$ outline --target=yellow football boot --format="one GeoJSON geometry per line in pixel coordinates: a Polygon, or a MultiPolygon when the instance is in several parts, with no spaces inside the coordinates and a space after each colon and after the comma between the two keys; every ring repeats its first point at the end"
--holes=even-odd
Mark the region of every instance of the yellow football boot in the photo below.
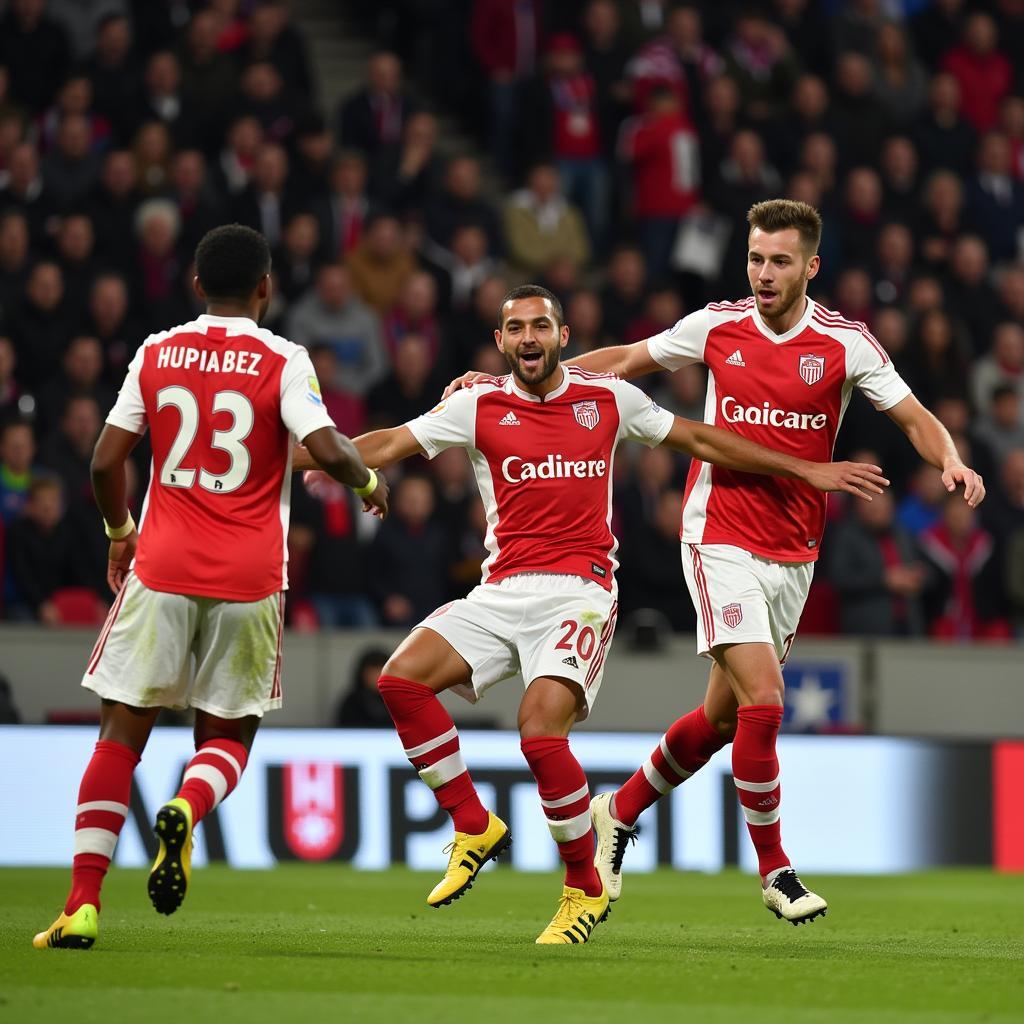
{"type": "Polygon", "coordinates": [[[607,890],[603,885],[600,897],[589,897],[580,889],[564,885],[558,910],[551,922],[536,940],[536,944],[578,944],[587,942],[590,938],[594,928],[606,918],[610,912],[610,900],[607,890]]]}
{"type": "Polygon", "coordinates": [[[98,910],[93,904],[83,904],[74,914],[68,915],[62,912],[55,921],[46,931],[38,933],[33,939],[33,946],[38,949],[54,948],[75,949],[90,949],[98,936],[98,910]]]}
{"type": "Polygon", "coordinates": [[[437,908],[451,903],[472,887],[478,873],[485,863],[496,858],[511,846],[511,835],[507,825],[495,815],[489,812],[488,828],[478,836],[456,831],[454,841],[445,847],[445,852],[450,852],[450,859],[444,876],[427,897],[427,903],[431,906],[437,908]]]}
{"type": "Polygon", "coordinates": [[[163,805],[157,814],[154,831],[159,840],[159,849],[148,879],[148,894],[155,909],[160,913],[167,915],[174,913],[184,900],[191,872],[192,838],[192,814],[190,805],[184,798],[176,798],[163,805]]]}

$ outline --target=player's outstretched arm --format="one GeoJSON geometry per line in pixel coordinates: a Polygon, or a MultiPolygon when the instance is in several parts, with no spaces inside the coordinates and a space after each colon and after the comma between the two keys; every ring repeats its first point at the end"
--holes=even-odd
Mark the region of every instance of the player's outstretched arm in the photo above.
{"type": "Polygon", "coordinates": [[[952,493],[960,483],[964,488],[964,498],[971,507],[977,507],[985,498],[986,490],[981,476],[964,464],[948,431],[937,418],[912,395],[908,396],[886,411],[889,416],[904,432],[922,458],[940,470],[946,490],[952,493]]]}
{"type": "Polygon", "coordinates": [[[332,427],[321,427],[305,437],[302,442],[316,466],[338,481],[353,489],[364,500],[364,508],[383,517],[388,513],[388,486],[386,480],[367,467],[360,453],[350,439],[341,434],[332,427]]]}
{"type": "Polygon", "coordinates": [[[93,491],[110,541],[108,560],[107,581],[114,593],[120,592],[137,549],[138,535],[127,504],[127,486],[125,464],[130,454],[140,440],[141,435],[106,423],[97,441],[92,458],[90,468],[93,491]]]}
{"type": "Polygon", "coordinates": [[[878,466],[851,462],[823,463],[811,462],[759,445],[733,432],[676,416],[671,429],[661,443],[707,462],[737,471],[799,479],[822,491],[844,491],[870,501],[872,493],[881,493],[889,483],[878,466]]]}
{"type": "Polygon", "coordinates": [[[622,379],[631,379],[664,369],[651,355],[645,339],[632,344],[606,347],[597,349],[567,361],[567,365],[573,365],[594,373],[614,373],[622,379]]]}

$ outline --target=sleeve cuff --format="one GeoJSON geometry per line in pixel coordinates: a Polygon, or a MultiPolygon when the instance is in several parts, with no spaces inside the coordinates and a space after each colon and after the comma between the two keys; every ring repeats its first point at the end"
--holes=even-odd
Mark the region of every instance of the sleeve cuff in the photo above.
{"type": "Polygon", "coordinates": [[[145,421],[140,422],[130,418],[118,415],[115,410],[111,410],[105,421],[108,424],[130,432],[141,435],[145,433],[146,427],[145,421]]]}

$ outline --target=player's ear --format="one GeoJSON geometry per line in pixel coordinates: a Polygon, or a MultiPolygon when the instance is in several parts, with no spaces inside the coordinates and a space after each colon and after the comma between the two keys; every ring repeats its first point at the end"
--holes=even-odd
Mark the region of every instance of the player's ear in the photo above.
{"type": "Polygon", "coordinates": [[[193,279],[192,283],[194,291],[201,301],[206,302],[206,294],[197,275],[192,278],[193,279]]]}
{"type": "Polygon", "coordinates": [[[495,342],[497,347],[499,351],[504,352],[504,348],[502,340],[502,333],[500,329],[496,329],[494,333],[495,342]]]}
{"type": "Polygon", "coordinates": [[[569,325],[563,324],[560,330],[560,347],[564,349],[568,342],[570,335],[570,330],[569,325]]]}
{"type": "Polygon", "coordinates": [[[257,290],[257,294],[260,299],[264,300],[268,298],[270,294],[272,286],[271,276],[268,272],[260,281],[257,290]]]}
{"type": "Polygon", "coordinates": [[[820,266],[820,256],[816,254],[809,260],[806,274],[807,280],[813,279],[818,273],[820,266]]]}

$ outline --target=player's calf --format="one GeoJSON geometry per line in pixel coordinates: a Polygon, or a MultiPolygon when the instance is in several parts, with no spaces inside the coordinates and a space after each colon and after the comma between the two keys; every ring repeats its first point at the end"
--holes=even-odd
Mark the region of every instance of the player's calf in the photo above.
{"type": "Polygon", "coordinates": [[[792,868],[786,868],[773,875],[763,890],[763,899],[765,906],[779,918],[797,925],[827,914],[827,903],[823,898],[807,889],[792,868]]]}

